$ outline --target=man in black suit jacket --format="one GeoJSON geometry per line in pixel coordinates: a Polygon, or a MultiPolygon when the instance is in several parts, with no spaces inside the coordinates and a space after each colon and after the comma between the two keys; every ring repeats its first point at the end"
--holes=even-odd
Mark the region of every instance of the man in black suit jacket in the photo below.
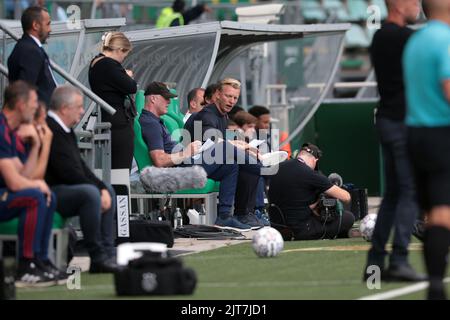
{"type": "Polygon", "coordinates": [[[17,43],[8,59],[9,79],[10,83],[17,80],[23,80],[35,85],[38,89],[38,97],[48,105],[52,94],[57,85],[53,74],[49,64],[49,59],[46,52],[42,47],[49,35],[51,31],[49,14],[45,8],[39,7],[30,7],[24,11],[21,21],[23,32],[23,36],[17,43]]]}
{"type": "Polygon", "coordinates": [[[115,263],[114,232],[113,216],[115,211],[115,195],[111,186],[104,183],[89,169],[82,159],[78,147],[76,137],[72,128],[79,122],[84,110],[82,92],[71,85],[64,85],[55,89],[50,102],[47,123],[53,134],[53,138],[46,175],[45,179],[57,197],[57,211],[65,217],[79,216],[85,244],[89,252],[91,262],[90,273],[113,272],[118,268],[115,263]]]}

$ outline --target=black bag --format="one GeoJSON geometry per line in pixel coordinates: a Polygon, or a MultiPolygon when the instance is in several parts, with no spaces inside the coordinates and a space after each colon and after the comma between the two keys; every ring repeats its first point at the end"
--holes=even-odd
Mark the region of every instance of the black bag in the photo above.
{"type": "Polygon", "coordinates": [[[133,121],[134,119],[137,115],[137,111],[136,109],[134,100],[132,96],[131,95],[127,95],[124,101],[124,108],[127,119],[133,121]]]}
{"type": "Polygon", "coordinates": [[[165,295],[188,294],[192,294],[196,286],[197,280],[195,272],[189,268],[183,268],[182,261],[178,258],[173,257],[163,258],[158,254],[145,251],[142,257],[129,262],[128,267],[116,272],[114,276],[115,280],[115,286],[117,295],[165,295]]]}
{"type": "Polygon", "coordinates": [[[355,218],[355,220],[360,220],[364,218],[368,213],[368,198],[367,189],[358,188],[354,188],[350,190],[348,190],[351,196],[351,206],[349,210],[354,214],[355,218]]]}
{"type": "Polygon", "coordinates": [[[156,242],[165,243],[169,248],[173,247],[174,241],[174,236],[172,227],[169,221],[138,220],[130,220],[130,238],[125,237],[117,238],[117,243],[132,242],[156,242]]]}

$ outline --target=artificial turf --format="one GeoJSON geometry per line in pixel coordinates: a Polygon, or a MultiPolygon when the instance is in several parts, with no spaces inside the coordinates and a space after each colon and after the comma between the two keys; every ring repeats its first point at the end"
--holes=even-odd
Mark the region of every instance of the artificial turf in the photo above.
{"type": "MultiPolygon", "coordinates": [[[[225,300],[286,300],[309,299],[313,300],[334,299],[354,299],[383,292],[408,285],[403,283],[381,283],[381,289],[369,290],[362,281],[362,274],[367,252],[368,243],[360,238],[349,239],[285,242],[284,250],[275,258],[259,258],[253,253],[250,242],[189,255],[182,258],[185,265],[195,270],[198,280],[194,294],[183,296],[127,297],[127,299],[197,299],[208,300],[212,299],[225,300]]],[[[81,290],[68,290],[65,285],[46,288],[17,289],[17,299],[122,299],[115,295],[113,276],[108,274],[94,275],[87,273],[81,273],[81,290]]],[[[419,272],[424,272],[420,245],[416,242],[410,252],[410,262],[419,272]]],[[[397,299],[424,299],[424,290],[404,296],[397,299]]]]}

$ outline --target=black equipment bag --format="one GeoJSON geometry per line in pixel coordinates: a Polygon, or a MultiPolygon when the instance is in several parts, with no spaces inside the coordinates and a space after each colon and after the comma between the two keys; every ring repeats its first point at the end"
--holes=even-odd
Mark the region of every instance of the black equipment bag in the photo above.
{"type": "Polygon", "coordinates": [[[156,242],[165,243],[169,248],[173,247],[174,241],[174,236],[172,227],[169,221],[140,220],[130,220],[130,238],[125,237],[117,238],[117,243],[132,242],[156,242]]]}
{"type": "Polygon", "coordinates": [[[347,209],[353,213],[355,217],[355,220],[360,220],[364,218],[368,213],[368,198],[367,189],[361,188],[355,188],[348,190],[351,196],[351,207],[347,209]]]}
{"type": "Polygon", "coordinates": [[[148,252],[144,252],[142,257],[129,262],[128,267],[116,272],[114,276],[115,280],[115,286],[117,295],[121,296],[126,295],[165,295],[192,294],[196,286],[197,280],[196,274],[192,269],[183,267],[182,262],[179,258],[173,257],[164,258],[159,254],[148,252]]]}

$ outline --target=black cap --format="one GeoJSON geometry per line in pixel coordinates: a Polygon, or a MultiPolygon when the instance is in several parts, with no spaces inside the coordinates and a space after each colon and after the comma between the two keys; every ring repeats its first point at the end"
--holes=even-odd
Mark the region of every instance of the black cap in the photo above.
{"type": "Polygon", "coordinates": [[[322,156],[322,152],[316,145],[309,143],[305,143],[304,145],[303,143],[301,150],[305,151],[309,153],[315,157],[316,159],[320,159],[322,156]]]}
{"type": "Polygon", "coordinates": [[[176,97],[178,96],[170,91],[164,83],[160,82],[151,82],[146,88],[144,95],[146,96],[149,95],[160,95],[167,99],[168,99],[176,97]]]}

